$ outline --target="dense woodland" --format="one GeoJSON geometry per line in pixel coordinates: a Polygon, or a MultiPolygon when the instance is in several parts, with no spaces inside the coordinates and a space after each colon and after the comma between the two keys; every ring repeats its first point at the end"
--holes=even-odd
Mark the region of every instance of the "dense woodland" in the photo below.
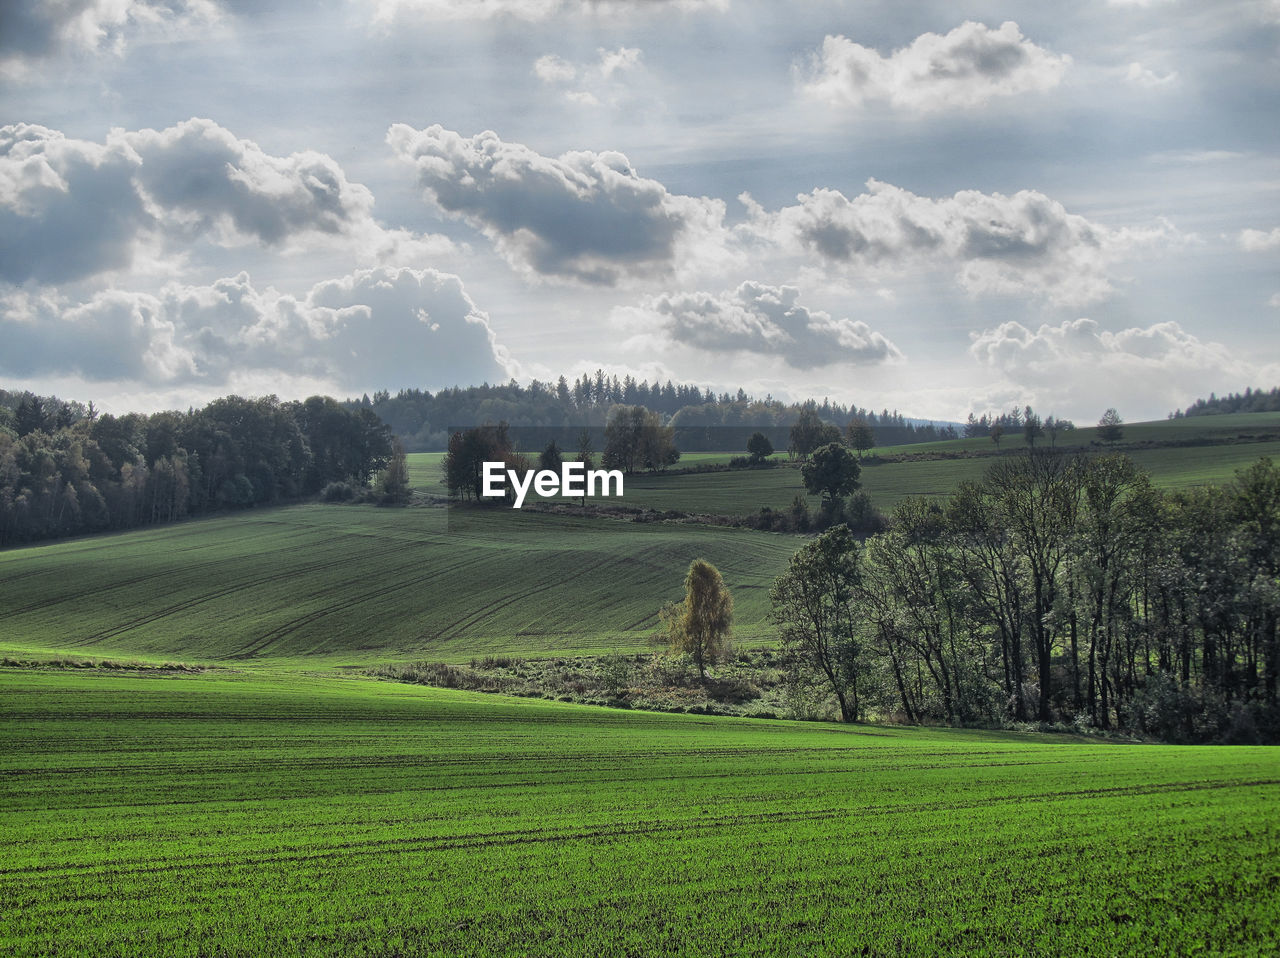
{"type": "Polygon", "coordinates": [[[1208,399],[1198,399],[1184,410],[1178,410],[1170,414],[1169,418],[1179,418],[1197,416],[1238,413],[1267,412],[1280,411],[1280,387],[1275,387],[1268,391],[1247,388],[1244,393],[1230,393],[1223,397],[1218,397],[1211,393],[1208,399]]]}
{"type": "Polygon", "coordinates": [[[369,408],[392,427],[409,451],[445,450],[452,432],[489,423],[504,422],[529,438],[525,451],[540,449],[553,439],[563,446],[573,443],[582,428],[603,429],[611,409],[617,405],[638,406],[661,415],[673,429],[676,446],[690,451],[741,451],[752,433],[762,429],[778,448],[786,448],[788,431],[805,408],[813,410],[825,421],[843,426],[851,417],[866,419],[883,445],[922,442],[955,437],[954,427],[911,420],[892,410],[873,411],[828,401],[787,404],[768,396],[757,400],[741,389],[719,394],[688,384],[638,382],[629,376],[621,380],[598,369],[593,378],[585,375],[571,383],[562,375],[556,383],[532,382],[526,386],[515,383],[445,389],[435,393],[409,388],[392,395],[384,390],[347,403],[352,408],[369,408]]]}
{"type": "Polygon", "coordinates": [[[283,501],[320,493],[330,482],[364,485],[390,462],[395,448],[390,430],[369,409],[349,409],[331,398],[316,396],[300,402],[283,402],[272,396],[252,400],[230,395],[199,409],[118,416],[98,413],[93,407],[38,396],[0,392],[0,545],[164,522],[216,510],[283,501]]]}
{"type": "Polygon", "coordinates": [[[1280,672],[1280,468],[1264,458],[1226,485],[1163,493],[1123,454],[1078,459],[1043,449],[1001,458],[979,483],[964,483],[950,501],[906,500],[893,512],[888,530],[861,543],[839,525],[804,546],[774,589],[775,613],[785,644],[839,700],[846,719],[894,712],[909,721],[987,726],[1017,719],[1139,731],[1173,740],[1280,741],[1277,683],[1280,672]]]}

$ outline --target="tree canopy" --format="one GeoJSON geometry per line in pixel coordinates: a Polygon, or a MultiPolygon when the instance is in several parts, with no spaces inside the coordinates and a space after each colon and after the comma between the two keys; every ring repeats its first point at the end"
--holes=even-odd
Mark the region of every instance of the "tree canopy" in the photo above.
{"type": "Polygon", "coordinates": [[[801,469],[802,478],[807,489],[813,494],[820,494],[828,504],[858,489],[861,468],[850,450],[837,441],[816,448],[801,469]]]}

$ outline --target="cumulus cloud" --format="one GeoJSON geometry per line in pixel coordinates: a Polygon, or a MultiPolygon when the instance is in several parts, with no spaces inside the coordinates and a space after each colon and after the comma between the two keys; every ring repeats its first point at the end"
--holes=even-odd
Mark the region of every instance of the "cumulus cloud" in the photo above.
{"type": "Polygon", "coordinates": [[[90,380],[128,380],[154,385],[196,383],[220,386],[239,374],[257,370],[312,377],[355,390],[395,383],[432,386],[503,380],[518,369],[496,338],[487,317],[471,300],[458,277],[428,269],[378,267],[317,284],[301,299],[253,286],[246,273],[198,286],[171,284],[157,294],[106,290],[84,303],[67,304],[52,294],[12,290],[0,302],[0,338],[9,346],[0,355],[0,372],[15,376],[74,374],[90,380]]]}
{"type": "Polygon", "coordinates": [[[28,124],[0,127],[0,279],[18,283],[32,278],[44,282],[59,282],[129,265],[139,231],[156,226],[154,216],[145,206],[133,178],[142,160],[120,136],[111,136],[105,145],[70,139],[56,131],[28,124]]]}
{"type": "Polygon", "coordinates": [[[1148,230],[1112,229],[1066,211],[1062,204],[1034,190],[1010,195],[965,190],[941,199],[922,197],[887,183],[869,180],[866,192],[851,199],[836,190],[820,189],[798,197],[799,204],[770,213],[744,194],[750,217],[747,233],[814,256],[832,267],[878,272],[931,264],[956,269],[957,282],[972,293],[1032,293],[1059,303],[1082,303],[1100,299],[1113,291],[1108,271],[1117,259],[1138,246],[1170,237],[1174,231],[1166,223],[1148,230]]]}
{"type": "Polygon", "coordinates": [[[611,286],[629,278],[668,275],[691,260],[715,254],[724,242],[724,204],[718,200],[672,194],[658,181],[638,176],[625,155],[617,152],[569,152],[557,158],[546,157],[521,144],[505,142],[488,130],[469,138],[435,125],[421,131],[398,123],[390,128],[387,139],[397,156],[413,165],[426,196],[445,212],[462,218],[485,234],[513,267],[529,275],[611,286]]]}
{"type": "Polygon", "coordinates": [[[798,304],[799,289],[746,281],[733,291],[716,295],[704,292],[665,294],[649,298],[629,316],[633,323],[660,331],[668,340],[714,353],[746,352],[778,357],[799,370],[840,363],[874,364],[903,358],[896,345],[861,321],[838,319],[823,311],[811,310],[798,304]]]}
{"type": "Polygon", "coordinates": [[[66,305],[51,295],[36,295],[12,290],[0,300],[0,337],[6,345],[0,353],[0,371],[12,376],[27,377],[65,372],[94,380],[170,381],[195,373],[192,355],[175,343],[177,332],[173,320],[166,315],[162,303],[154,297],[109,290],[100,292],[88,303],[66,305]]]}
{"type": "Polygon", "coordinates": [[[1280,248],[1280,226],[1267,232],[1255,229],[1245,229],[1239,234],[1238,243],[1241,249],[1248,252],[1264,252],[1273,249],[1280,248]]]}
{"type": "Polygon", "coordinates": [[[64,51],[122,50],[128,38],[140,31],[188,31],[217,20],[220,14],[217,4],[206,0],[183,0],[177,3],[158,0],[60,0],[56,2],[0,2],[0,72],[23,73],[35,63],[64,51]]]}
{"type": "Polygon", "coordinates": [[[799,73],[805,94],[833,105],[856,106],[882,101],[896,107],[920,111],[975,107],[997,97],[1049,90],[1058,85],[1070,64],[1071,57],[1055,55],[1025,38],[1016,23],[1007,20],[997,30],[968,20],[945,35],[926,33],[888,56],[839,35],[827,35],[821,49],[799,73]]]}
{"type": "Polygon", "coordinates": [[[599,13],[606,16],[652,10],[674,10],[692,12],[705,10],[722,11],[729,9],[730,0],[361,0],[371,10],[373,22],[385,24],[393,21],[482,20],[506,17],[519,20],[538,21],[563,14],[599,13]]]}
{"type": "Polygon", "coordinates": [[[1020,385],[1039,403],[1079,406],[1080,396],[1098,395],[1100,404],[1122,406],[1123,402],[1149,409],[1155,401],[1170,409],[1230,384],[1271,377],[1279,371],[1274,367],[1259,367],[1235,357],[1223,344],[1202,340],[1172,321],[1111,332],[1092,319],[1082,318],[1032,330],[1014,321],[971,334],[970,354],[984,366],[998,370],[1020,385]]]}
{"type": "Polygon", "coordinates": [[[0,279],[18,284],[31,279],[45,283],[64,282],[131,265],[137,244],[150,237],[188,242],[202,236],[227,246],[253,240],[276,248],[314,237],[345,237],[364,249],[383,249],[391,258],[415,237],[380,227],[372,217],[373,196],[364,186],[349,181],[340,166],[326,155],[309,151],[278,158],[208,120],[192,119],[163,130],[111,131],[104,144],[72,139],[55,130],[29,124],[0,127],[0,279]]]}

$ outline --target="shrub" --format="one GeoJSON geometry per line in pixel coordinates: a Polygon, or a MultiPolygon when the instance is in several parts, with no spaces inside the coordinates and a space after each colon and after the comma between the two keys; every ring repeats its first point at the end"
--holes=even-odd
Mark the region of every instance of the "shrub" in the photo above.
{"type": "Polygon", "coordinates": [[[355,499],[357,495],[356,489],[346,482],[339,481],[328,483],[321,492],[321,501],[328,503],[336,503],[349,502],[355,499]]]}

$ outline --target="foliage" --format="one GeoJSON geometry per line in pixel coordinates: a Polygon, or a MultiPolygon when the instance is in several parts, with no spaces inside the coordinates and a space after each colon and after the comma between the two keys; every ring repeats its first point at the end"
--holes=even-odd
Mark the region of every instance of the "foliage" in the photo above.
{"type": "Polygon", "coordinates": [[[747,443],[747,451],[753,463],[760,463],[773,454],[774,450],[773,444],[764,433],[757,431],[752,434],[747,443]]]}
{"type": "Polygon", "coordinates": [[[251,399],[228,395],[196,410],[118,417],[30,396],[22,401],[19,434],[0,431],[0,545],[70,535],[156,524],[225,508],[245,508],[319,494],[331,482],[345,482],[362,487],[392,459],[392,437],[386,426],[369,410],[348,411],[330,398],[315,396],[301,402],[282,402],[274,396],[251,399]]]}
{"type": "Polygon", "coordinates": [[[867,674],[874,676],[867,700],[880,712],[900,712],[909,721],[932,720],[970,726],[1035,718],[1044,725],[1059,721],[1103,729],[1123,728],[1183,741],[1218,740],[1242,733],[1270,742],[1280,738],[1280,470],[1267,458],[1244,470],[1226,487],[1162,494],[1130,459],[1122,455],[1071,458],[1045,450],[1000,457],[980,481],[963,483],[949,502],[904,499],[894,511],[888,529],[868,539],[859,575],[851,587],[867,674]]]}
{"type": "Polygon", "coordinates": [[[863,416],[855,416],[847,423],[845,431],[845,439],[848,445],[855,450],[860,458],[864,452],[873,448],[876,444],[875,432],[863,416]]]}
{"type": "Polygon", "coordinates": [[[382,505],[403,505],[409,501],[411,492],[405,450],[397,437],[393,442],[392,454],[386,468],[379,474],[375,490],[382,505]]]}
{"type": "Polygon", "coordinates": [[[328,503],[339,503],[350,502],[357,498],[358,492],[349,482],[331,482],[326,485],[320,495],[321,501],[328,503]]]}
{"type": "Polygon", "coordinates": [[[848,528],[841,524],[827,531],[796,553],[787,571],[776,580],[771,590],[772,616],[778,627],[784,653],[812,671],[824,676],[831,691],[838,699],[842,720],[856,722],[860,713],[858,682],[860,669],[861,635],[855,621],[854,599],[859,577],[859,550],[857,542],[848,528]]]}
{"type": "Polygon", "coordinates": [[[829,501],[848,495],[858,487],[861,469],[857,461],[848,448],[839,443],[830,443],[813,449],[809,459],[800,470],[806,488],[811,494],[820,495],[829,501]]]}
{"type": "Polygon", "coordinates": [[[828,444],[841,442],[841,434],[839,428],[830,423],[823,421],[814,405],[810,403],[802,407],[796,420],[790,429],[788,453],[805,461],[818,448],[828,444]]]}
{"type": "MultiPolygon", "coordinates": [[[[786,404],[771,397],[751,397],[742,389],[717,394],[694,385],[638,381],[628,375],[620,379],[598,370],[571,383],[562,376],[557,383],[535,380],[526,385],[516,382],[447,388],[434,393],[420,389],[403,389],[394,395],[385,391],[347,401],[350,409],[370,408],[400,436],[410,452],[446,449],[450,433],[466,425],[502,420],[526,434],[539,436],[530,448],[541,448],[554,438],[568,449],[581,428],[602,429],[614,405],[638,406],[656,414],[675,430],[674,441],[680,449],[739,451],[754,431],[762,431],[778,449],[787,445],[789,429],[807,411],[822,424],[845,423],[852,415],[864,419],[884,444],[924,442],[956,437],[953,427],[908,419],[897,411],[868,409],[829,401],[786,404]]],[[[838,430],[813,446],[839,438],[838,430]]]]}
{"type": "Polygon", "coordinates": [[[501,462],[505,468],[518,468],[517,454],[510,438],[507,422],[487,424],[453,433],[449,439],[448,450],[441,464],[445,484],[451,497],[480,501],[483,497],[483,466],[485,462],[501,462]]]}
{"type": "Polygon", "coordinates": [[[706,665],[718,662],[728,654],[733,612],[733,601],[720,573],[712,564],[702,559],[695,559],[690,565],[685,580],[685,597],[680,604],[662,609],[662,620],[673,650],[689,654],[695,662],[702,682],[706,683],[706,665]]]}
{"type": "Polygon", "coordinates": [[[1198,399],[1184,410],[1178,410],[1170,414],[1170,418],[1280,411],[1280,387],[1274,387],[1269,390],[1255,389],[1249,387],[1242,393],[1229,393],[1221,398],[1212,393],[1207,399],[1198,399]]]}
{"type": "Polygon", "coordinates": [[[604,466],[608,469],[618,469],[628,474],[635,472],[642,468],[652,471],[663,469],[676,463],[681,455],[675,446],[673,428],[663,425],[660,416],[639,406],[617,406],[610,410],[605,430],[604,466]]]}
{"type": "Polygon", "coordinates": [[[1115,408],[1108,408],[1098,422],[1097,427],[1097,435],[1100,440],[1110,443],[1118,442],[1123,437],[1122,420],[1115,408]]]}
{"type": "Polygon", "coordinates": [[[539,456],[539,468],[543,470],[549,470],[559,473],[564,459],[558,444],[553,439],[539,456]]]}

